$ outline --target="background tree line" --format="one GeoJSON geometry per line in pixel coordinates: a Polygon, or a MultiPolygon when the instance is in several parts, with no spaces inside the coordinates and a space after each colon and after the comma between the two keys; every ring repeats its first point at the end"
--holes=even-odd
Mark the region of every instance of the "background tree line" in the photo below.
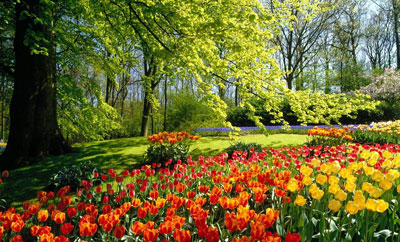
{"type": "Polygon", "coordinates": [[[398,0],[386,0],[371,2],[360,0],[285,1],[279,0],[257,1],[253,0],[216,2],[168,1],[74,1],[5,1],[0,2],[0,125],[0,139],[9,140],[9,146],[2,159],[23,161],[19,157],[33,157],[68,152],[70,143],[128,136],[146,135],[163,130],[191,130],[198,127],[221,126],[226,119],[224,110],[234,110],[260,94],[267,103],[260,106],[264,110],[275,110],[274,117],[282,116],[270,94],[280,90],[273,82],[283,76],[287,86],[293,90],[310,89],[327,93],[343,93],[355,90],[371,82],[364,74],[382,73],[383,68],[400,68],[399,39],[398,35],[399,5],[398,0]],[[36,118],[46,113],[55,113],[49,118],[36,118]],[[26,154],[21,155],[17,148],[22,147],[26,154]]]}

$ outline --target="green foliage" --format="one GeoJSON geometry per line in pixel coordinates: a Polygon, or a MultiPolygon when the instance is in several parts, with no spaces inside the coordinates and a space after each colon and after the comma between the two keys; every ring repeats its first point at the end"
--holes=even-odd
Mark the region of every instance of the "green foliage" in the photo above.
{"type": "Polygon", "coordinates": [[[377,122],[385,120],[393,120],[399,118],[397,115],[398,115],[398,111],[396,108],[384,101],[381,101],[376,107],[375,109],[363,110],[358,111],[358,112],[351,115],[353,117],[349,117],[345,116],[341,118],[340,119],[340,123],[345,124],[368,124],[373,122],[377,122]]]}
{"type": "Polygon", "coordinates": [[[344,144],[348,144],[346,143],[350,142],[343,137],[334,137],[322,136],[314,135],[310,137],[309,138],[306,144],[308,146],[320,146],[318,145],[331,147],[334,146],[338,146],[344,144]]]}
{"type": "Polygon", "coordinates": [[[183,161],[181,162],[186,161],[186,160],[189,154],[190,146],[187,144],[182,143],[172,144],[166,143],[168,144],[161,144],[157,143],[149,146],[145,154],[145,159],[148,164],[155,163],[159,163],[163,165],[171,159],[172,164],[174,164],[179,160],[183,161]]]}
{"type": "Polygon", "coordinates": [[[354,142],[360,143],[371,144],[400,144],[400,135],[393,133],[385,133],[362,130],[355,130],[352,136],[354,138],[354,142]]]}
{"type": "Polygon", "coordinates": [[[60,170],[52,175],[49,180],[48,187],[51,190],[55,191],[61,187],[69,185],[73,191],[80,186],[82,180],[88,180],[93,179],[94,172],[98,170],[97,169],[94,164],[90,161],[85,162],[81,162],[79,165],[65,166],[60,170]]]}
{"type": "Polygon", "coordinates": [[[91,98],[96,99],[91,102],[83,95],[83,88],[77,85],[71,77],[67,75],[63,76],[60,76],[58,80],[58,89],[57,96],[59,104],[58,113],[58,121],[65,138],[71,142],[97,140],[101,140],[119,131],[121,127],[120,118],[117,112],[102,100],[100,87],[90,80],[87,80],[94,85],[92,85],[92,89],[96,90],[95,95],[91,98]]]}
{"type": "Polygon", "coordinates": [[[198,101],[195,96],[185,92],[180,94],[176,94],[171,97],[171,103],[168,107],[168,114],[167,129],[172,131],[183,130],[189,132],[199,127],[208,127],[218,125],[218,120],[213,112],[210,108],[204,101],[198,101]]]}
{"type": "Polygon", "coordinates": [[[252,150],[256,152],[262,152],[262,147],[260,144],[256,143],[247,143],[239,141],[239,142],[234,143],[232,144],[227,148],[225,150],[228,154],[229,158],[231,158],[235,151],[239,151],[246,152],[247,154],[246,158],[250,157],[252,152],[250,151],[252,150]]]}
{"type": "Polygon", "coordinates": [[[291,108],[297,117],[299,122],[303,124],[311,123],[316,124],[325,124],[329,125],[333,121],[340,124],[340,118],[344,116],[350,117],[354,117],[358,110],[373,110],[380,103],[378,102],[370,100],[369,96],[357,93],[353,95],[339,94],[325,94],[318,92],[311,93],[309,91],[300,91],[289,93],[288,98],[291,108]]]}

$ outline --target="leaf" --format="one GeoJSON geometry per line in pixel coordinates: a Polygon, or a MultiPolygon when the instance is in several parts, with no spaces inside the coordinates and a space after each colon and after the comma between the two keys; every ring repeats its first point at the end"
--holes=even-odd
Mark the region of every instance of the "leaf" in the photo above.
{"type": "Polygon", "coordinates": [[[276,221],[276,227],[277,233],[281,236],[285,235],[284,234],[284,231],[281,224],[280,219],[276,221]]]}
{"type": "Polygon", "coordinates": [[[315,226],[319,225],[318,224],[319,220],[313,217],[311,220],[312,224],[315,226]]]}
{"type": "Polygon", "coordinates": [[[333,219],[330,219],[329,222],[330,229],[329,232],[334,232],[338,231],[338,228],[336,224],[333,219]]]}
{"type": "Polygon", "coordinates": [[[378,238],[382,237],[386,240],[391,236],[392,232],[392,231],[385,229],[386,230],[382,230],[378,232],[375,232],[373,235],[374,238],[378,238]]]}

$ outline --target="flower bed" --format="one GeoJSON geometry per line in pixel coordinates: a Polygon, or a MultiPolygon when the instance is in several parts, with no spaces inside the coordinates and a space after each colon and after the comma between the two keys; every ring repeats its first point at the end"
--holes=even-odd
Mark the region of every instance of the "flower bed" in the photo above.
{"type": "MultiPolygon", "coordinates": [[[[266,129],[271,133],[284,133],[303,134],[307,134],[307,130],[312,129],[316,125],[312,126],[292,125],[288,128],[284,126],[276,125],[278,126],[265,126],[266,129]]],[[[228,132],[233,131],[231,128],[227,127],[221,127],[217,128],[198,128],[193,131],[194,132],[203,136],[208,136],[206,135],[214,136],[223,135],[227,135],[228,132]]],[[[261,133],[260,127],[256,126],[249,126],[245,127],[238,127],[236,128],[240,128],[240,133],[243,134],[257,134],[261,133]]],[[[320,128],[324,128],[333,127],[340,128],[340,126],[338,125],[334,125],[330,126],[326,125],[318,125],[316,126],[320,128]]]]}
{"type": "Polygon", "coordinates": [[[318,239],[322,241],[362,240],[367,241],[386,240],[390,237],[398,240],[400,190],[399,172],[400,162],[400,145],[366,145],[353,144],[334,147],[307,147],[272,149],[251,153],[250,158],[242,152],[236,152],[230,161],[225,153],[213,158],[200,157],[195,161],[189,157],[187,164],[178,162],[172,169],[160,168],[161,164],[154,164],[117,175],[112,168],[105,174],[94,173],[94,180],[83,180],[75,196],[71,196],[69,187],[63,187],[58,193],[39,191],[36,203],[25,202],[21,214],[12,208],[0,214],[0,233],[5,241],[30,241],[38,239],[42,241],[214,241],[282,241],[294,241],[318,239]]]}
{"type": "Polygon", "coordinates": [[[7,144],[3,142],[0,142],[0,152],[4,151],[5,148],[7,144]]]}
{"type": "Polygon", "coordinates": [[[354,140],[351,136],[352,132],[354,131],[347,127],[341,128],[326,128],[328,127],[321,128],[316,126],[313,128],[308,130],[307,135],[311,136],[311,140],[308,142],[311,146],[312,145],[335,146],[347,143],[354,140]]]}
{"type": "Polygon", "coordinates": [[[385,143],[400,144],[400,120],[393,121],[373,123],[369,125],[353,125],[347,126],[351,129],[355,131],[352,135],[355,141],[365,143],[378,143],[383,144],[385,143]]]}

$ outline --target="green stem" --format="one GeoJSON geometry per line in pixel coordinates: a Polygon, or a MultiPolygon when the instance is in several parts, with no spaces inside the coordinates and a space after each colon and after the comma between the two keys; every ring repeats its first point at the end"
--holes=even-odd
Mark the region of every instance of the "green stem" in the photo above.
{"type": "Polygon", "coordinates": [[[338,236],[338,241],[342,240],[341,239],[341,235],[343,223],[341,220],[343,212],[341,211],[339,212],[340,214],[338,218],[339,227],[338,236]]]}
{"type": "Polygon", "coordinates": [[[368,210],[365,210],[365,215],[366,225],[365,236],[364,241],[367,242],[368,240],[368,233],[369,235],[368,228],[368,224],[369,226],[368,222],[369,214],[368,210]]]}

